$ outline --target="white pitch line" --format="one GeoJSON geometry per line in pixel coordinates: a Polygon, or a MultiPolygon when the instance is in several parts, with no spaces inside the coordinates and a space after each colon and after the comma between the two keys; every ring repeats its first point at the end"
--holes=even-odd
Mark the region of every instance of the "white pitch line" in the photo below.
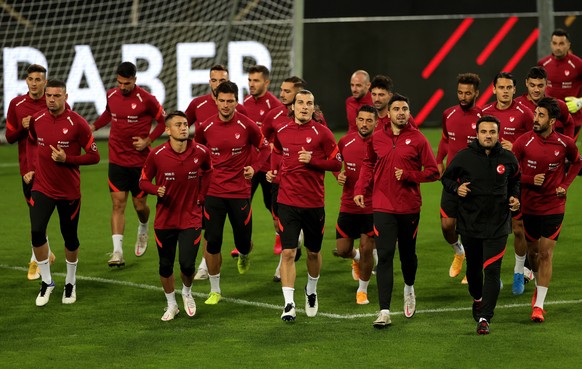
{"type": "MultiPolygon", "coordinates": [[[[90,277],[78,275],[75,278],[81,280],[121,286],[132,287],[160,292],[163,292],[162,287],[131,282],[94,277],[90,277]]],[[[241,305],[251,306],[265,308],[275,310],[281,310],[281,306],[277,305],[234,298],[222,297],[221,301],[229,302],[241,305]]],[[[337,319],[352,319],[374,317],[378,314],[375,313],[355,314],[343,314],[327,313],[319,311],[317,315],[337,319]]],[[[444,313],[463,311],[470,311],[472,307],[449,307],[451,308],[427,309],[418,309],[415,314],[444,313]]],[[[582,303],[582,299],[573,300],[545,301],[544,305],[577,304],[582,303]]],[[[530,303],[521,304],[515,303],[513,304],[496,305],[496,309],[505,309],[531,306],[530,303]]],[[[23,267],[0,264],[0,269],[6,269],[20,271],[27,271],[28,269],[23,267]]],[[[195,297],[205,298],[209,295],[205,293],[192,292],[195,297]]],[[[391,315],[402,315],[403,311],[391,311],[391,315]]],[[[65,273],[51,273],[55,276],[66,277],[65,273]]],[[[303,309],[297,308],[297,312],[304,312],[303,309]]]]}

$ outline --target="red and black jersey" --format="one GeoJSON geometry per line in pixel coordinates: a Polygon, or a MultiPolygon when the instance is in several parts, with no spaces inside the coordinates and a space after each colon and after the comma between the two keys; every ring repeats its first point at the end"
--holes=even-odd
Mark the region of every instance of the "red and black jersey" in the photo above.
{"type": "Polygon", "coordinates": [[[149,194],[156,195],[159,187],[165,186],[165,193],[163,197],[157,199],[154,229],[177,229],[198,228],[202,227],[202,207],[198,204],[198,200],[204,197],[212,167],[209,149],[188,139],[186,151],[179,153],[175,152],[168,141],[151,151],[143,167],[139,183],[140,188],[149,194]],[[155,179],[155,185],[151,182],[155,179]]]}
{"type": "Polygon", "coordinates": [[[397,214],[411,214],[420,212],[422,202],[419,183],[436,181],[439,176],[435,158],[428,140],[417,128],[408,124],[401,130],[399,135],[395,135],[389,126],[380,131],[375,131],[372,136],[367,142],[367,153],[364,159],[360,176],[355,187],[355,195],[363,195],[371,188],[373,182],[372,198],[364,199],[367,204],[371,199],[373,211],[397,214]],[[402,177],[398,181],[395,175],[395,168],[403,169],[402,177]]]}
{"type": "Polygon", "coordinates": [[[512,150],[517,158],[521,168],[521,209],[524,214],[540,215],[561,214],[565,212],[566,197],[556,197],[556,188],[561,186],[566,190],[576,177],[582,165],[576,144],[571,138],[554,131],[546,138],[532,131],[519,138],[514,144],[512,150]],[[534,175],[545,173],[544,181],[541,187],[534,185],[534,175]],[[570,167],[566,169],[566,160],[570,161],[570,167]]]}
{"type": "Polygon", "coordinates": [[[482,109],[482,116],[491,115],[499,119],[501,126],[499,134],[499,143],[504,139],[513,143],[519,137],[525,133],[533,129],[533,121],[534,119],[532,111],[514,100],[507,109],[501,110],[497,108],[497,102],[494,102],[487,105],[482,109]]]}
{"type": "Polygon", "coordinates": [[[447,166],[458,152],[463,149],[476,138],[476,122],[482,116],[480,108],[475,106],[468,110],[463,110],[460,105],[456,105],[444,110],[442,117],[442,136],[439,145],[436,160],[438,164],[442,163],[444,158],[447,157],[447,166]]]}
{"type": "Polygon", "coordinates": [[[133,145],[133,137],[150,138],[152,142],[160,136],[165,130],[165,112],[155,97],[139,86],[135,86],[129,95],[123,95],[119,88],[112,88],[107,93],[107,104],[106,109],[94,123],[96,130],[111,122],[111,128],[109,138],[109,162],[118,165],[126,167],[142,167],[151,149],[149,147],[141,151],[137,151],[133,145]],[[157,126],[151,131],[153,120],[157,121],[157,126]]]}
{"type": "Polygon", "coordinates": [[[10,143],[18,142],[18,157],[21,177],[29,171],[27,161],[27,156],[26,149],[27,145],[28,129],[24,128],[22,124],[23,118],[34,115],[36,113],[46,108],[46,99],[44,95],[38,99],[33,99],[27,94],[12,99],[9,105],[6,120],[6,140],[10,143]]]}
{"type": "MultiPolygon", "coordinates": [[[[216,102],[212,96],[212,93],[210,93],[205,95],[194,98],[189,105],[185,112],[188,122],[189,126],[195,125],[195,129],[198,128],[201,123],[209,118],[218,115],[218,109],[216,102]]],[[[244,106],[240,104],[237,104],[236,111],[244,115],[247,115],[247,112],[244,106]]]]}
{"type": "Polygon", "coordinates": [[[292,120],[276,130],[273,146],[274,152],[283,155],[278,175],[280,182],[277,202],[287,205],[304,208],[316,208],[324,206],[324,179],[325,171],[339,171],[341,167],[341,158],[333,134],[328,128],[313,120],[303,124],[299,124],[292,120]],[[311,151],[311,160],[309,164],[299,163],[299,150],[311,151]]]}
{"type": "Polygon", "coordinates": [[[47,109],[36,113],[31,120],[29,132],[29,145],[27,149],[29,169],[35,171],[34,182],[32,190],[41,192],[50,198],[66,200],[75,200],[81,198],[80,187],[80,175],[79,166],[99,163],[100,157],[99,153],[89,126],[86,120],[74,111],[67,109],[57,117],[53,116],[47,109]],[[55,162],[52,158],[51,144],[55,148],[60,147],[66,152],[66,161],[62,163],[55,162]],[[85,154],[81,155],[81,149],[85,150],[85,154]]]}
{"type": "Polygon", "coordinates": [[[357,132],[356,120],[357,116],[359,110],[362,106],[367,105],[373,106],[372,96],[369,90],[361,99],[357,99],[352,96],[348,97],[345,102],[347,119],[348,123],[348,133],[357,132]]]}
{"type": "Polygon", "coordinates": [[[249,118],[235,111],[232,119],[227,122],[222,121],[217,115],[203,122],[195,133],[195,141],[206,146],[210,151],[214,169],[212,179],[207,195],[226,198],[250,198],[251,190],[251,182],[244,178],[244,167],[251,165],[256,173],[268,158],[269,147],[258,126],[249,118]],[[251,157],[252,152],[258,149],[260,153],[255,160],[251,157]]]}
{"type": "MultiPolygon", "coordinates": [[[[340,212],[355,214],[369,214],[373,213],[371,203],[366,204],[365,208],[358,207],[354,201],[354,191],[355,185],[359,177],[364,157],[366,156],[367,150],[367,142],[371,138],[363,139],[358,132],[354,132],[347,134],[340,139],[338,143],[338,148],[344,163],[344,172],[346,177],[346,181],[343,187],[342,195],[341,199],[340,212]]],[[[372,193],[371,188],[367,188],[367,192],[363,195],[365,199],[372,199],[372,193]]]]}
{"type": "MultiPolygon", "coordinates": [[[[554,125],[555,130],[572,138],[574,137],[574,122],[565,102],[559,99],[556,99],[560,108],[560,113],[554,125]]],[[[533,112],[536,110],[537,104],[528,98],[526,93],[521,96],[516,98],[515,101],[525,106],[533,112]]]]}

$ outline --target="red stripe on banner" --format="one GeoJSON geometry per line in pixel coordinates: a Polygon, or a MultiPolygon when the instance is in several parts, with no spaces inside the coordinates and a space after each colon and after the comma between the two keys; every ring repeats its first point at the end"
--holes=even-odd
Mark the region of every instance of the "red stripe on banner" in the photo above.
{"type": "Polygon", "coordinates": [[[444,91],[441,89],[437,89],[434,94],[430,97],[428,101],[415,118],[417,125],[420,126],[427,117],[434,109],[436,105],[437,105],[444,95],[444,91]]]}
{"type": "MultiPolygon", "coordinates": [[[[508,62],[500,71],[511,72],[524,56],[531,48],[537,40],[539,33],[539,31],[536,27],[516,52],[511,58],[508,62]]],[[[484,91],[480,98],[478,100],[476,104],[477,106],[482,107],[485,105],[493,93],[493,87],[492,82],[484,91]]]]}
{"type": "Polygon", "coordinates": [[[470,26],[474,20],[473,18],[467,18],[461,22],[461,23],[429,63],[422,72],[422,77],[427,80],[430,76],[436,69],[466,31],[470,26]]]}
{"type": "Polygon", "coordinates": [[[479,56],[477,58],[477,64],[482,66],[487,59],[488,59],[491,54],[505,37],[518,20],[518,18],[514,16],[509,17],[505,23],[486,46],[479,56]]]}

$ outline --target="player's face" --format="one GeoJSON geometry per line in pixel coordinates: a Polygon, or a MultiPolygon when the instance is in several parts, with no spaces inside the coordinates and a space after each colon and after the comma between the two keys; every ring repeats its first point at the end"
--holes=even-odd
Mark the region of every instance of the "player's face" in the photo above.
{"type": "Polygon", "coordinates": [[[554,124],[555,120],[554,118],[550,119],[548,113],[547,109],[542,107],[536,107],[534,114],[534,120],[533,131],[542,134],[547,132],[552,129],[552,124],[554,124]]]}
{"type": "Polygon", "coordinates": [[[370,86],[370,82],[366,79],[365,75],[359,73],[352,76],[351,78],[350,85],[353,98],[359,99],[366,95],[368,91],[370,86]]]}
{"type": "Polygon", "coordinates": [[[529,97],[532,101],[536,102],[545,97],[545,92],[547,83],[545,79],[538,79],[528,78],[526,81],[526,85],[529,97]]]}
{"type": "Polygon", "coordinates": [[[251,73],[248,78],[249,88],[250,94],[255,97],[259,97],[263,96],[266,92],[270,81],[264,78],[263,74],[259,72],[255,73],[251,73]]]}
{"type": "Polygon", "coordinates": [[[46,102],[48,110],[54,115],[57,115],[61,113],[65,110],[65,106],[66,100],[68,96],[64,88],[56,87],[47,87],[45,91],[46,102]]]}
{"type": "Polygon", "coordinates": [[[297,94],[295,98],[295,103],[291,106],[294,113],[296,123],[305,124],[311,120],[315,109],[314,98],[313,94],[297,94]]]}
{"type": "Polygon", "coordinates": [[[171,139],[182,142],[187,140],[189,135],[189,129],[187,119],[183,117],[179,116],[174,116],[170,121],[166,121],[166,132],[171,139]]]}
{"type": "Polygon", "coordinates": [[[404,101],[395,101],[389,108],[389,113],[391,124],[395,126],[400,129],[401,129],[408,123],[410,116],[409,104],[404,101]]]}
{"type": "Polygon", "coordinates": [[[361,137],[367,137],[371,135],[376,127],[377,123],[377,120],[374,114],[370,112],[360,111],[356,119],[356,123],[358,131],[361,137]]]}
{"type": "Polygon", "coordinates": [[[210,73],[210,78],[209,83],[213,96],[216,92],[216,88],[222,83],[226,81],[228,81],[228,72],[219,70],[212,70],[210,73]]]}
{"type": "Polygon", "coordinates": [[[487,149],[491,149],[498,141],[498,130],[496,122],[488,122],[484,121],[479,124],[477,133],[477,137],[479,144],[483,147],[487,149]]]}
{"type": "Polygon", "coordinates": [[[123,95],[129,95],[134,88],[136,83],[136,77],[130,77],[128,78],[118,75],[117,78],[118,87],[123,95]]]}
{"type": "Polygon", "coordinates": [[[224,93],[220,92],[217,97],[217,105],[219,112],[219,116],[221,120],[225,121],[229,121],[234,115],[237,104],[236,96],[232,93],[224,93]]]}
{"type": "Polygon", "coordinates": [[[46,83],[46,77],[44,73],[40,72],[33,72],[27,75],[26,81],[27,87],[28,85],[29,95],[34,99],[39,99],[43,94],[45,89],[46,83]]]}
{"type": "Polygon", "coordinates": [[[503,78],[499,78],[494,86],[493,91],[496,96],[498,102],[506,104],[510,104],[512,101],[516,91],[516,88],[514,84],[512,79],[503,78]]]}
{"type": "Polygon", "coordinates": [[[297,89],[292,82],[284,82],[281,84],[280,91],[280,95],[279,95],[281,103],[285,105],[287,105],[291,104],[297,92],[298,92],[297,89]]]}
{"type": "Polygon", "coordinates": [[[464,84],[458,83],[457,94],[459,104],[463,110],[467,110],[472,108],[475,104],[476,99],[479,95],[479,91],[475,89],[475,86],[471,84],[464,84]]]}
{"type": "Polygon", "coordinates": [[[552,54],[557,58],[560,59],[564,58],[568,53],[571,45],[566,36],[552,36],[551,43],[552,54]]]}
{"type": "Polygon", "coordinates": [[[393,94],[382,88],[376,88],[378,87],[371,89],[371,94],[374,107],[379,111],[382,111],[387,108],[387,105],[389,101],[393,94]]]}

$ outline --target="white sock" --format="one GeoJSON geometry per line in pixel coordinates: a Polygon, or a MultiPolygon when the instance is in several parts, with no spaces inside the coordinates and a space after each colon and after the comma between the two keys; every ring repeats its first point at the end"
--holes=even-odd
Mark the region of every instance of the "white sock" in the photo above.
{"type": "Polygon", "coordinates": [[[378,263],[378,255],[377,250],[375,247],[373,251],[374,265],[377,265],[378,263]]]}
{"type": "Polygon", "coordinates": [[[317,284],[319,277],[320,276],[315,277],[315,278],[309,275],[309,272],[308,275],[308,280],[306,289],[306,293],[309,295],[316,293],[317,284]]]}
{"type": "Polygon", "coordinates": [[[66,260],[66,266],[67,272],[65,282],[67,284],[71,283],[69,284],[75,285],[76,283],[76,275],[78,260],[74,262],[69,262],[71,261],[66,260]]]}
{"type": "Polygon", "coordinates": [[[279,276],[280,278],[280,271],[282,260],[282,252],[280,255],[279,262],[276,268],[275,275],[279,276]]]}
{"type": "Polygon", "coordinates": [[[182,291],[182,295],[186,296],[190,296],[191,294],[191,290],[192,286],[188,287],[187,286],[183,284],[182,291]]]}
{"type": "Polygon", "coordinates": [[[139,222],[138,231],[138,235],[141,234],[148,234],[149,221],[144,223],[139,222]]]}
{"type": "Polygon", "coordinates": [[[177,304],[175,296],[175,292],[170,292],[172,293],[165,293],[165,296],[167,300],[168,307],[173,306],[177,306],[177,304]]]}
{"type": "Polygon", "coordinates": [[[359,262],[360,258],[360,250],[358,249],[354,250],[356,251],[356,253],[354,257],[353,258],[354,261],[359,262]]]}
{"type": "Polygon", "coordinates": [[[202,269],[207,271],[208,270],[205,258],[202,258],[200,263],[198,269],[202,269]]]}
{"type": "Polygon", "coordinates": [[[543,309],[543,307],[547,293],[548,289],[548,287],[538,286],[536,286],[537,291],[536,300],[534,306],[543,309]]]}
{"type": "Polygon", "coordinates": [[[112,236],[114,252],[118,252],[122,254],[123,254],[122,243],[123,245],[123,240],[124,236],[120,234],[114,234],[112,236]]]}
{"type": "Polygon", "coordinates": [[[216,292],[220,294],[221,294],[220,285],[220,273],[216,275],[209,275],[209,279],[211,287],[211,291],[209,292],[216,292]]]}
{"type": "Polygon", "coordinates": [[[290,287],[282,287],[282,290],[285,302],[285,306],[290,303],[294,305],[295,307],[294,298],[294,288],[290,287]]]}
{"type": "Polygon", "coordinates": [[[49,259],[47,258],[46,260],[40,261],[37,262],[38,266],[40,270],[41,277],[43,282],[50,285],[52,281],[52,276],[51,276],[49,259]]]}
{"type": "Polygon", "coordinates": [[[454,250],[457,255],[464,255],[465,253],[464,248],[462,244],[458,239],[457,241],[451,244],[454,250]]]}
{"type": "Polygon", "coordinates": [[[524,266],[526,258],[526,255],[520,256],[516,254],[515,255],[515,260],[514,273],[524,274],[524,266]]]}
{"type": "Polygon", "coordinates": [[[363,292],[367,293],[367,289],[369,284],[369,281],[364,281],[361,279],[359,279],[359,286],[357,292],[363,292]]]}
{"type": "Polygon", "coordinates": [[[389,309],[381,309],[380,311],[385,314],[388,314],[389,316],[390,312],[389,309]]]}
{"type": "Polygon", "coordinates": [[[414,293],[414,287],[413,285],[411,286],[405,284],[404,291],[404,293],[405,295],[409,294],[414,293]]]}

